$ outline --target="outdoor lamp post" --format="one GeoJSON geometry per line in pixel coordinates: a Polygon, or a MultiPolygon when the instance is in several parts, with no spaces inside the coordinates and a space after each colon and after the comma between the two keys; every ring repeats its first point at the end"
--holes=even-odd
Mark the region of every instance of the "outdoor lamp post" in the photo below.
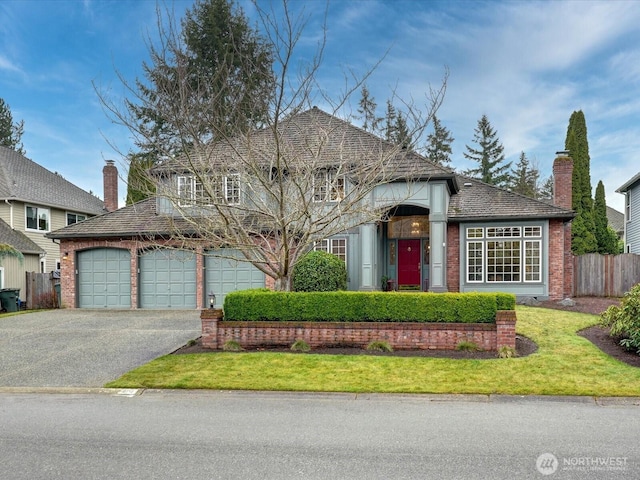
{"type": "Polygon", "coordinates": [[[209,308],[212,309],[213,309],[215,305],[216,297],[213,291],[211,291],[208,296],[209,298],[209,308]]]}

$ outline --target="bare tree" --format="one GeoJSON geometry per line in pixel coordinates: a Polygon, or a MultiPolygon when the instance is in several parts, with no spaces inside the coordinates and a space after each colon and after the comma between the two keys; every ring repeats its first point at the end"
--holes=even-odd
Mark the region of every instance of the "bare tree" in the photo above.
{"type": "MultiPolygon", "coordinates": [[[[256,1],[260,29],[273,47],[275,90],[269,101],[269,113],[261,129],[246,129],[242,122],[222,128],[213,120],[219,108],[215,95],[201,95],[198,83],[177,81],[171,83],[177,103],[162,106],[162,115],[177,126],[189,145],[180,156],[168,157],[149,172],[157,185],[158,211],[172,219],[172,238],[178,248],[205,248],[205,254],[223,256],[231,250],[240,252],[243,258],[274,279],[276,289],[289,290],[292,270],[299,257],[321,240],[361,225],[384,220],[390,209],[423,188],[420,182],[439,169],[416,153],[352,126],[349,115],[341,115],[351,95],[363,86],[371,71],[357,78],[350,73],[345,76],[345,87],[340,97],[331,97],[323,92],[317,83],[325,39],[321,41],[315,56],[300,70],[295,70],[295,52],[307,19],[302,16],[293,16],[286,1],[277,16],[274,9],[264,11],[256,1]],[[213,142],[194,133],[202,131],[202,123],[207,120],[213,142]],[[406,182],[406,188],[394,188],[398,181],[406,182]],[[323,110],[312,107],[316,101],[322,102],[323,110]],[[198,115],[192,114],[197,104],[198,115]]],[[[420,138],[443,99],[447,78],[446,71],[442,83],[426,95],[424,110],[407,101],[404,111],[412,138],[420,138]]],[[[175,28],[164,28],[161,53],[175,61],[175,73],[180,76],[180,47],[175,28]]],[[[128,112],[101,94],[101,98],[114,120],[131,129],[134,135],[144,135],[128,112]]],[[[145,102],[144,95],[126,101],[145,102]]]]}

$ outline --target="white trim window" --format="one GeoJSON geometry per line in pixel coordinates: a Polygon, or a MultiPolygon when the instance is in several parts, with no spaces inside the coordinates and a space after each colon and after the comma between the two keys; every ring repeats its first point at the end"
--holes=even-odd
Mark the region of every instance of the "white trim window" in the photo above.
{"type": "Polygon", "coordinates": [[[466,282],[471,283],[538,283],[542,281],[542,226],[505,226],[503,227],[466,227],[466,282]]]}
{"type": "Polygon", "coordinates": [[[330,253],[337,256],[339,258],[344,261],[346,266],[347,260],[347,238],[332,238],[330,239],[324,239],[320,241],[315,243],[314,248],[315,251],[322,251],[330,253]]]}
{"type": "Polygon", "coordinates": [[[77,213],[71,212],[67,212],[66,215],[66,224],[67,226],[86,220],[87,216],[84,214],[77,213]]]}
{"type": "Polygon", "coordinates": [[[26,230],[45,232],[50,232],[50,212],[48,208],[39,207],[27,205],[25,209],[26,219],[26,230]]]}
{"type": "Polygon", "coordinates": [[[238,173],[222,176],[218,181],[211,179],[215,202],[206,190],[205,186],[200,179],[194,176],[178,176],[178,197],[180,206],[204,205],[211,205],[216,202],[231,205],[236,205],[240,203],[240,177],[238,173]]]}
{"type": "Polygon", "coordinates": [[[323,170],[316,172],[313,178],[313,202],[338,202],[343,200],[345,195],[345,180],[343,176],[332,170],[323,170]]]}

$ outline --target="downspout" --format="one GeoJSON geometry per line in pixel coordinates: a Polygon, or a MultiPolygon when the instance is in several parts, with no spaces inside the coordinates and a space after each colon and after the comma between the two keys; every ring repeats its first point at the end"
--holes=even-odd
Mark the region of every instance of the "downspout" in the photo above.
{"type": "Polygon", "coordinates": [[[13,204],[7,199],[5,199],[5,203],[10,206],[10,225],[11,229],[14,229],[13,212],[13,204]]]}

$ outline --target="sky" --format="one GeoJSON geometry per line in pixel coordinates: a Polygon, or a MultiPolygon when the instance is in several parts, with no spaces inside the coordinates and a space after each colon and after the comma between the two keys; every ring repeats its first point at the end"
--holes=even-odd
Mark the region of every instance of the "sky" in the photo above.
{"type": "MultiPolygon", "coordinates": [[[[506,160],[516,163],[522,151],[548,178],[556,151],[563,150],[570,114],[582,109],[586,120],[591,163],[590,168],[593,193],[599,180],[603,180],[608,205],[623,212],[625,198],[615,190],[640,171],[640,0],[589,1],[443,1],[335,0],[331,2],[290,0],[290,9],[307,20],[296,49],[300,61],[311,58],[317,49],[326,20],[326,45],[317,83],[328,94],[344,90],[345,73],[362,76],[374,68],[366,82],[382,116],[393,91],[401,98],[424,103],[429,88],[439,86],[447,69],[449,73],[444,100],[436,115],[454,138],[452,167],[460,171],[476,166],[463,157],[468,145],[475,149],[474,132],[482,115],[486,115],[504,148],[506,160]]],[[[131,149],[131,134],[106,114],[97,91],[118,102],[127,96],[122,80],[130,83],[142,76],[142,64],[148,60],[148,43],[158,42],[156,0],[1,0],[0,5],[0,96],[9,104],[15,121],[24,120],[23,144],[28,158],[103,199],[102,170],[106,159],[114,159],[126,179],[126,166],[120,153],[131,149]]],[[[164,1],[180,19],[193,0],[164,1]]],[[[257,20],[255,7],[247,0],[238,1],[253,25],[257,20]]],[[[358,90],[346,108],[355,113],[360,94],[358,90]]],[[[126,186],[121,182],[119,194],[120,206],[124,205],[126,186]]],[[[261,7],[271,7],[267,0],[258,0],[261,7]]],[[[275,11],[282,9],[279,0],[275,0],[275,11]]]]}

